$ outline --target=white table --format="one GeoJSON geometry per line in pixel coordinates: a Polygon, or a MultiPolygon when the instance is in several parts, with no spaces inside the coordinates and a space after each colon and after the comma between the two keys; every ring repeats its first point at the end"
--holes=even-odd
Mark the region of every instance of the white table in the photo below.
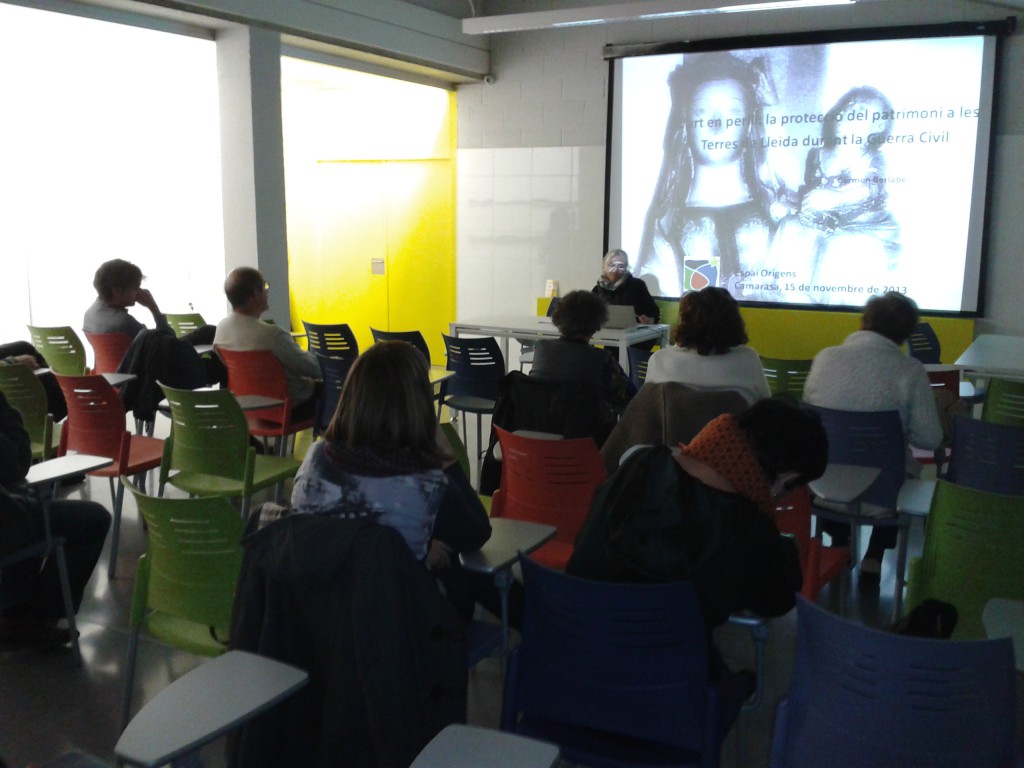
{"type": "Polygon", "coordinates": [[[987,602],[982,615],[982,621],[988,638],[1010,637],[1013,643],[1015,659],[1015,665],[1018,672],[1024,673],[1024,601],[1001,598],[992,598],[987,602]]]}
{"type": "MultiPolygon", "coordinates": [[[[125,383],[136,379],[138,375],[130,373],[119,373],[113,372],[101,374],[104,378],[111,386],[118,387],[125,383]]],[[[47,367],[39,367],[32,372],[38,377],[51,372],[51,369],[47,367]]]]}
{"type": "Polygon", "coordinates": [[[554,537],[557,530],[555,526],[505,518],[492,518],[490,522],[492,530],[491,538],[478,551],[461,554],[460,559],[463,567],[471,571],[493,575],[501,600],[502,642],[502,659],[506,657],[509,644],[508,597],[513,579],[512,567],[517,561],[520,553],[529,554],[554,537]]]}
{"type": "Polygon", "coordinates": [[[955,362],[957,366],[987,375],[1019,377],[1024,377],[1024,336],[983,334],[978,336],[955,362]]]}
{"type": "Polygon", "coordinates": [[[483,765],[492,768],[552,768],[558,763],[559,748],[553,744],[498,730],[457,724],[447,726],[430,741],[411,764],[409,768],[478,768],[483,765]]]}
{"type": "MultiPolygon", "coordinates": [[[[457,337],[462,335],[479,336],[493,336],[501,339],[502,351],[508,365],[508,339],[513,337],[532,340],[557,339],[561,335],[549,318],[526,315],[500,315],[488,317],[462,320],[450,323],[450,335],[457,337]]],[[[618,347],[619,362],[625,372],[629,370],[627,347],[640,341],[657,340],[662,347],[667,346],[670,326],[666,324],[640,324],[626,329],[602,329],[592,337],[590,344],[618,347]]]]}
{"type": "Polygon", "coordinates": [[[900,490],[897,501],[897,508],[900,513],[909,515],[913,517],[926,517],[929,513],[937,482],[931,480],[907,479],[900,490]]]}

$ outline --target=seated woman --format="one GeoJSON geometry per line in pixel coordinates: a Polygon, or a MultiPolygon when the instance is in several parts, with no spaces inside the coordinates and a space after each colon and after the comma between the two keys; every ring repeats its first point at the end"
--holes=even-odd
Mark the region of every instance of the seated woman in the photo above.
{"type": "Polygon", "coordinates": [[[653,464],[659,446],[637,450],[598,493],[565,572],[604,581],[655,582],[690,580],[694,584],[709,632],[738,610],[749,609],[763,616],[778,616],[790,611],[803,582],[795,540],[781,535],[773,522],[774,500],[789,489],[823,475],[827,462],[827,438],[815,412],[781,400],[765,399],[738,415],[724,414],[709,422],[689,444],[681,444],[666,463],[653,464]],[[675,492],[653,496],[644,490],[656,486],[663,489],[673,479],[675,492]],[[663,470],[657,477],[648,476],[655,465],[663,470]]]}
{"type": "Polygon", "coordinates": [[[749,404],[771,395],[758,353],[746,345],[748,338],[737,302],[724,288],[710,286],[701,290],[684,294],[679,300],[679,320],[674,332],[674,345],[658,351],[649,359],[646,382],[678,382],[694,389],[737,390],[749,404]]]}
{"type": "Polygon", "coordinates": [[[558,340],[542,340],[537,343],[530,376],[551,381],[579,381],[591,383],[603,405],[610,422],[609,430],[614,425],[616,413],[621,412],[631,396],[628,379],[614,356],[604,349],[591,346],[589,341],[608,318],[607,304],[601,297],[585,291],[578,290],[567,293],[555,309],[551,319],[561,334],[558,340]]]}
{"type": "Polygon", "coordinates": [[[441,583],[458,582],[449,593],[458,592],[465,602],[453,601],[464,617],[472,613],[474,588],[461,588],[461,578],[473,582],[473,577],[460,569],[457,553],[476,550],[491,537],[488,516],[457,462],[441,445],[435,407],[425,359],[412,345],[399,340],[373,344],[354,362],[341,393],[336,411],[323,439],[312,446],[296,476],[291,500],[294,513],[356,518],[367,517],[398,530],[415,556],[436,572],[441,583]]]}

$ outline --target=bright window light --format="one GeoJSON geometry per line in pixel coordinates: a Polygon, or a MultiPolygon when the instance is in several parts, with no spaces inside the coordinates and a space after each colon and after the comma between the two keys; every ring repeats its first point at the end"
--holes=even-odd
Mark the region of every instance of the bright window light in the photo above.
{"type": "MultiPolygon", "coordinates": [[[[93,299],[92,276],[99,263],[117,256],[139,264],[162,310],[169,312],[200,311],[213,322],[223,315],[224,258],[216,55],[212,41],[0,3],[0,100],[5,114],[0,123],[0,251],[7,291],[0,307],[0,342],[26,338],[25,324],[80,326],[82,315],[93,299]]],[[[149,313],[143,308],[137,317],[151,325],[149,313]]]]}

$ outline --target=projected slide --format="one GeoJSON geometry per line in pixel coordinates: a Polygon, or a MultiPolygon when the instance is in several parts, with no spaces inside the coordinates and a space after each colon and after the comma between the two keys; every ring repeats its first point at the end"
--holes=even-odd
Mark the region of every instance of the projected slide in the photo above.
{"type": "Polygon", "coordinates": [[[873,294],[893,290],[910,295],[926,310],[973,311],[977,306],[991,105],[992,38],[973,36],[852,42],[623,58],[617,77],[613,179],[622,182],[610,199],[610,234],[633,257],[636,274],[647,281],[656,295],[673,296],[709,285],[724,285],[738,300],[799,305],[860,306],[873,294]]]}

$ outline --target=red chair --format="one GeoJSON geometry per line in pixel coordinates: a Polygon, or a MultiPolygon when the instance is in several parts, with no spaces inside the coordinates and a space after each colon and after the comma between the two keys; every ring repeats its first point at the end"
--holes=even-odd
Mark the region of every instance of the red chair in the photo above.
{"type": "Polygon", "coordinates": [[[92,333],[86,332],[85,336],[94,350],[94,360],[93,373],[99,374],[112,373],[117,371],[132,340],[127,333],[92,333]]]}
{"type": "Polygon", "coordinates": [[[124,487],[119,478],[143,473],[160,465],[163,451],[163,440],[139,435],[131,435],[125,428],[125,411],[118,393],[101,375],[80,376],[64,376],[57,374],[57,379],[67,402],[68,416],[61,433],[58,455],[62,456],[71,451],[113,458],[114,463],[109,467],[94,471],[90,475],[108,478],[113,502],[113,517],[108,575],[111,579],[115,575],[124,487]]]}
{"type": "Polygon", "coordinates": [[[277,453],[283,457],[286,453],[287,436],[314,427],[314,418],[292,421],[292,404],[288,391],[287,378],[283,367],[270,350],[253,350],[247,351],[231,350],[218,346],[216,352],[226,366],[228,373],[228,389],[237,396],[258,395],[280,400],[281,404],[268,408],[244,411],[251,435],[264,438],[273,437],[278,439],[277,453]]]}
{"type": "Polygon", "coordinates": [[[849,548],[824,547],[820,536],[811,536],[811,495],[806,485],[792,490],[777,502],[774,519],[780,532],[794,535],[799,548],[803,582],[801,594],[810,601],[817,602],[821,588],[841,574],[850,564],[849,548]]]}
{"type": "Polygon", "coordinates": [[[605,469],[595,442],[590,438],[566,439],[543,439],[517,434],[495,427],[502,453],[501,484],[492,497],[491,513],[493,517],[507,517],[557,526],[557,533],[551,541],[533,553],[531,557],[545,566],[563,570],[573,550],[577,536],[588,515],[594,491],[606,480],[605,469]]]}

